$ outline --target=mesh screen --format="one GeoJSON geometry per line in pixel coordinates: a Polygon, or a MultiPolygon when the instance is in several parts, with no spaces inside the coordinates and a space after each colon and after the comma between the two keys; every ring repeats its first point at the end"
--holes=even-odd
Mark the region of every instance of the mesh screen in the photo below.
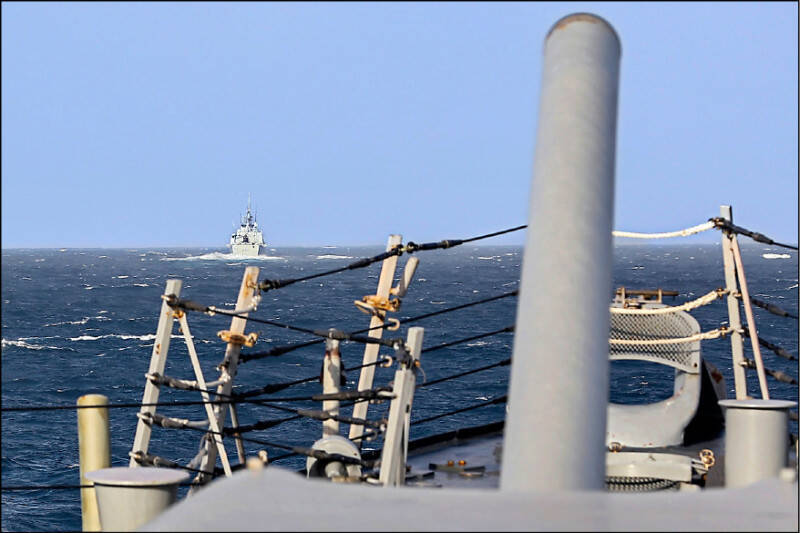
{"type": "MultiPolygon", "coordinates": [[[[637,314],[611,314],[610,339],[639,340],[646,340],[689,337],[700,332],[699,323],[687,312],[679,311],[674,313],[657,315],[637,314]]],[[[634,359],[655,362],[674,367],[688,373],[699,373],[700,341],[651,345],[644,344],[626,345],[610,344],[610,360],[634,359]]]]}

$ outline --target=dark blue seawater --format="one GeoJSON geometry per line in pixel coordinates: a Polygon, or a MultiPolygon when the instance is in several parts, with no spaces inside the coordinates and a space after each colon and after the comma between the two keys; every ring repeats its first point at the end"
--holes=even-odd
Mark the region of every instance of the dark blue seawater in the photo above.
{"type": "MultiPolygon", "coordinates": [[[[269,259],[241,261],[217,249],[23,249],[2,251],[2,406],[72,404],[83,394],[102,393],[113,403],[141,402],[164,285],[169,277],[183,280],[182,296],[208,305],[233,306],[246,265],[259,266],[261,279],[296,277],[332,268],[382,251],[380,247],[272,248],[269,259]]],[[[522,255],[520,247],[464,247],[418,254],[421,265],[397,318],[406,318],[516,290],[522,255]]],[[[2,485],[78,484],[79,480],[76,411],[2,413],[2,485]]],[[[352,301],[375,292],[380,264],[266,292],[255,316],[313,329],[357,330],[368,326],[368,316],[357,310],[352,301]]],[[[720,245],[628,245],[615,248],[614,285],[630,288],[661,288],[681,291],[675,305],[724,285],[720,245]]],[[[2,531],[81,529],[79,490],[73,490],[2,492],[2,531]]],[[[751,295],[798,313],[798,264],[796,251],[744,243],[743,254],[751,295]],[[790,257],[766,258],[763,254],[786,254],[790,257]]],[[[506,394],[509,368],[505,366],[424,388],[415,394],[412,422],[506,394]]],[[[513,325],[517,299],[508,298],[410,324],[425,327],[424,348],[513,325]]],[[[424,354],[421,363],[428,381],[509,358],[513,335],[506,333],[424,354]]],[[[323,353],[319,344],[277,357],[242,363],[235,383],[243,389],[318,375],[323,353]]],[[[659,371],[644,363],[613,363],[610,395],[613,401],[635,403],[653,401],[671,395],[672,370],[659,371]]],[[[229,328],[230,318],[189,314],[189,321],[206,379],[213,380],[225,349],[215,332],[229,328]]],[[[186,464],[198,450],[200,433],[154,428],[149,452],[186,464]]],[[[412,427],[412,438],[503,419],[504,405],[492,405],[412,427]]],[[[112,466],[127,466],[136,424],[135,409],[115,409],[111,410],[112,466]]],[[[754,309],[760,336],[798,354],[798,322],[754,309]]],[[[301,420],[249,435],[280,443],[309,445],[321,435],[320,422],[301,420]]],[[[246,331],[261,332],[257,347],[243,352],[311,339],[306,335],[250,322],[246,331]]],[[[728,339],[703,342],[703,354],[724,373],[731,397],[733,384],[728,339]]],[[[184,342],[175,336],[170,347],[166,374],[194,380],[184,342]]],[[[725,304],[720,300],[693,312],[704,331],[718,327],[728,319],[725,304]]],[[[239,411],[241,424],[285,415],[261,406],[242,405],[239,411]]],[[[762,349],[767,367],[797,376],[797,365],[762,349]]],[[[360,365],[363,344],[342,343],[344,366],[360,365]]],[[[797,386],[770,381],[772,397],[797,400],[797,386]]],[[[163,389],[160,400],[198,400],[200,394],[163,389]]],[[[287,389],[285,395],[305,395],[320,392],[318,381],[287,389]]],[[[201,406],[169,409],[172,416],[202,419],[201,406]]],[[[386,385],[395,370],[378,368],[375,384],[386,385]]],[[[389,404],[370,406],[370,418],[384,416],[389,404]]],[[[756,372],[748,371],[750,392],[758,398],[756,372]]],[[[275,463],[299,469],[305,462],[297,457],[275,463]]],[[[359,371],[347,372],[348,388],[354,388],[359,371]]],[[[406,326],[388,336],[405,336],[406,326]]],[[[257,445],[245,444],[248,453],[255,453],[257,445]]],[[[366,448],[380,446],[380,441],[365,444],[366,448]]],[[[283,451],[267,448],[272,457],[283,451]]]]}

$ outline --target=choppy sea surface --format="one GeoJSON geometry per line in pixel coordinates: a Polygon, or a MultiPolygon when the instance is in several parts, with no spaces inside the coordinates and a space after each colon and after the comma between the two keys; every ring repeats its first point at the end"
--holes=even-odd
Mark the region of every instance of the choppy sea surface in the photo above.
{"type": "MultiPolygon", "coordinates": [[[[246,260],[217,249],[6,249],[2,251],[2,407],[33,405],[74,405],[79,395],[102,393],[113,403],[141,402],[166,280],[174,277],[183,280],[182,297],[208,305],[233,308],[246,265],[260,267],[259,279],[294,278],[333,268],[383,251],[380,247],[269,248],[267,257],[246,260]]],[[[521,247],[464,246],[442,251],[420,252],[416,277],[396,317],[404,319],[517,290],[522,256],[521,247]]],[[[2,486],[79,484],[78,446],[75,410],[2,413],[2,486]]],[[[311,329],[335,328],[350,331],[368,327],[369,319],[352,302],[375,292],[380,264],[267,291],[253,316],[311,329]]],[[[686,302],[724,284],[720,244],[688,245],[627,245],[615,247],[614,285],[629,288],[663,288],[681,293],[667,304],[686,302]]],[[[81,530],[79,490],[2,491],[2,531],[81,530]]],[[[742,244],[750,295],[798,314],[798,253],[766,245],[742,244]]],[[[414,398],[412,421],[444,413],[507,394],[508,365],[419,389],[414,398]]],[[[511,297],[408,324],[425,328],[423,349],[515,324],[516,298],[511,297]]],[[[504,333],[423,354],[422,365],[427,381],[494,363],[511,356],[513,333],[504,333]]],[[[317,344],[284,355],[241,363],[235,382],[240,390],[319,375],[324,346],[317,344]]],[[[651,402],[671,395],[672,370],[658,370],[645,363],[612,363],[610,399],[622,403],[651,402]]],[[[192,314],[187,316],[206,380],[214,379],[225,348],[215,333],[230,327],[230,317],[192,314]]],[[[201,433],[154,427],[149,452],[186,465],[197,453],[201,433]]],[[[505,406],[496,404],[412,426],[411,439],[459,428],[496,421],[505,417],[505,406]]],[[[759,336],[798,355],[798,321],[754,309],[759,336]]],[[[111,409],[112,466],[127,466],[136,425],[136,409],[111,409]]],[[[272,442],[310,446],[321,434],[320,422],[302,419],[250,434],[272,442]]],[[[243,349],[245,353],[312,339],[307,335],[250,321],[246,330],[260,333],[256,347],[243,349]]],[[[729,396],[734,392],[728,338],[702,342],[703,355],[724,373],[729,396]]],[[[175,378],[194,379],[187,350],[175,327],[165,373],[175,378]]],[[[720,300],[692,312],[704,332],[728,323],[725,302],[720,300]]],[[[244,404],[238,409],[241,425],[286,415],[262,406],[244,404]]],[[[766,367],[797,376],[797,364],[762,348],[766,367]]],[[[345,368],[360,365],[364,345],[346,341],[341,348],[345,368]]],[[[797,386],[769,380],[772,398],[797,400],[797,386]]],[[[162,389],[160,401],[200,400],[199,393],[162,389]]],[[[200,420],[203,416],[201,405],[168,409],[171,416],[200,420]]],[[[284,395],[310,395],[321,391],[317,380],[287,389],[284,395]]],[[[377,368],[374,385],[387,385],[395,369],[377,368]]],[[[369,418],[385,417],[388,403],[370,407],[369,418]]],[[[295,456],[274,464],[299,469],[305,461],[295,456]]],[[[749,390],[758,398],[756,372],[748,370],[749,390]]],[[[355,388],[359,370],[346,372],[347,388],[355,388]]],[[[407,326],[384,336],[405,337],[407,326]]],[[[283,406],[321,408],[308,402],[283,406]]],[[[245,443],[249,455],[259,446],[245,443]]],[[[365,443],[365,448],[381,446],[379,441],[365,443]]],[[[284,451],[267,447],[271,457],[284,451]]],[[[399,260],[398,276],[408,257],[399,260]]],[[[748,341],[745,355],[753,357],[748,341]]]]}

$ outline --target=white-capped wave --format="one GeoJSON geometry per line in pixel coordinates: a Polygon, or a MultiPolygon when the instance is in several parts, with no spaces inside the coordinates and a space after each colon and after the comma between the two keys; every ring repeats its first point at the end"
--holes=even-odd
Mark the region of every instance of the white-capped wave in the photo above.
{"type": "Polygon", "coordinates": [[[237,254],[229,253],[212,252],[212,253],[203,254],[198,256],[180,257],[162,257],[161,261],[186,261],[209,260],[225,261],[238,260],[256,260],[260,261],[277,260],[284,260],[285,257],[260,255],[256,256],[246,256],[237,254]]]}
{"type": "Polygon", "coordinates": [[[484,346],[488,345],[488,342],[484,341],[477,341],[473,343],[467,343],[466,346],[471,347],[477,347],[484,346]]]}
{"type": "Polygon", "coordinates": [[[28,349],[35,350],[43,350],[47,349],[56,350],[63,350],[67,348],[45,345],[30,344],[22,340],[10,340],[2,339],[1,343],[2,347],[11,346],[28,349]]]}
{"type": "Polygon", "coordinates": [[[44,327],[52,326],[69,325],[83,325],[87,323],[90,317],[85,317],[80,320],[70,321],[65,321],[53,323],[44,324],[44,327]]]}
{"type": "Polygon", "coordinates": [[[323,255],[318,255],[314,257],[317,259],[323,260],[328,259],[353,259],[353,257],[351,256],[347,256],[332,254],[325,254],[323,255]]]}
{"type": "Polygon", "coordinates": [[[481,260],[487,260],[498,259],[502,256],[479,256],[478,259],[481,260]]]}
{"type": "Polygon", "coordinates": [[[117,276],[112,276],[112,279],[116,278],[117,279],[125,279],[130,277],[127,275],[119,275],[117,276]]]}
{"type": "MultiPolygon", "coordinates": [[[[108,338],[118,338],[124,340],[131,340],[148,341],[155,340],[156,336],[155,334],[136,335],[116,334],[106,334],[104,335],[95,336],[89,335],[83,335],[76,337],[71,337],[67,340],[74,341],[93,341],[108,338]]],[[[179,339],[184,337],[181,335],[172,334],[171,339],[179,339]]]]}
{"type": "Polygon", "coordinates": [[[143,287],[147,287],[150,286],[149,284],[145,283],[134,283],[133,286],[143,287]]]}
{"type": "Polygon", "coordinates": [[[765,253],[761,256],[766,259],[787,259],[791,258],[791,254],[783,254],[769,253],[765,253]]]}

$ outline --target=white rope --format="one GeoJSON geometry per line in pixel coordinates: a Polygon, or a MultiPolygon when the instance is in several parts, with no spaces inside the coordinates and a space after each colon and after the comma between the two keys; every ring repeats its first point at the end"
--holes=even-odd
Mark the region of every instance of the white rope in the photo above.
{"type": "Polygon", "coordinates": [[[622,237],[648,239],[666,238],[692,235],[704,231],[714,228],[715,226],[714,222],[710,221],[699,225],[677,231],[662,233],[642,233],[618,231],[613,231],[612,235],[616,237],[622,237]]]}
{"type": "Polygon", "coordinates": [[[609,344],[632,345],[656,345],[673,344],[693,342],[699,340],[706,340],[719,338],[730,332],[728,328],[720,328],[711,331],[699,333],[686,338],[676,338],[640,340],[632,339],[609,339],[609,344]]]}
{"type": "Polygon", "coordinates": [[[660,314],[666,314],[681,311],[689,311],[710,303],[728,293],[729,289],[716,289],[696,299],[677,306],[658,308],[647,309],[611,307],[610,310],[612,314],[647,314],[651,315],[660,314]]]}

